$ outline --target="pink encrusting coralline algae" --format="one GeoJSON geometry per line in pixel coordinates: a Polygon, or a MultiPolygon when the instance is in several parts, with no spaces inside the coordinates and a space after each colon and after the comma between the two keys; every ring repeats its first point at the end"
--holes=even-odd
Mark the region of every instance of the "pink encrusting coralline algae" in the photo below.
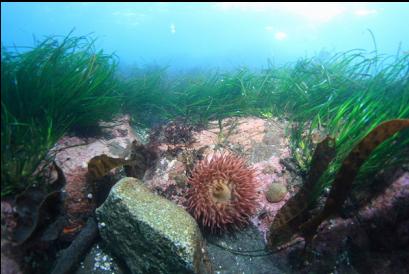
{"type": "Polygon", "coordinates": [[[280,157],[274,156],[267,160],[259,162],[253,165],[253,167],[257,172],[257,179],[259,187],[259,209],[257,214],[251,218],[251,222],[262,232],[265,240],[266,240],[266,235],[274,217],[282,206],[283,206],[290,197],[290,195],[288,192],[285,196],[280,202],[274,203],[269,202],[266,198],[265,192],[268,190],[269,186],[273,183],[282,184],[285,186],[287,185],[283,176],[278,176],[284,171],[284,167],[279,163],[280,157]]]}

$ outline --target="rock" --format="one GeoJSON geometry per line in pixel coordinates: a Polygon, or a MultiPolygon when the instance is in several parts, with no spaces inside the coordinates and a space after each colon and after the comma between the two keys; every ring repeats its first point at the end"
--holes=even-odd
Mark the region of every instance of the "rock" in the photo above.
{"type": "MultiPolygon", "coordinates": [[[[409,173],[405,172],[388,186],[384,191],[374,198],[366,205],[352,212],[350,218],[337,217],[324,221],[320,226],[319,232],[312,241],[311,249],[314,256],[307,266],[303,266],[303,273],[327,273],[331,272],[344,273],[409,273],[409,267],[407,261],[407,249],[409,238],[409,232],[408,228],[409,220],[409,173]]],[[[304,247],[298,247],[300,255],[304,247]]],[[[299,254],[294,259],[299,262],[299,254]]]]}
{"type": "Polygon", "coordinates": [[[272,203],[276,203],[279,202],[284,199],[287,193],[287,189],[284,185],[277,183],[272,183],[269,187],[265,194],[268,201],[272,203]]]}
{"type": "MultiPolygon", "coordinates": [[[[12,243],[5,239],[1,239],[1,274],[20,274],[24,273],[20,264],[18,260],[22,258],[17,258],[15,250],[16,248],[12,246],[12,243]]],[[[20,253],[18,257],[22,257],[20,253]]]]}
{"type": "Polygon", "coordinates": [[[1,274],[17,274],[24,273],[22,265],[24,255],[20,248],[14,244],[10,239],[10,235],[11,235],[18,224],[16,216],[15,207],[15,203],[11,200],[3,200],[2,198],[1,203],[1,274]]]}
{"type": "Polygon", "coordinates": [[[260,144],[255,144],[251,149],[251,153],[250,162],[253,163],[257,163],[259,162],[268,160],[271,156],[277,156],[279,152],[275,147],[271,145],[267,145],[263,143],[258,143],[260,144]]]}
{"type": "Polygon", "coordinates": [[[289,268],[279,257],[274,254],[268,254],[265,250],[265,243],[262,235],[255,226],[250,224],[250,225],[243,229],[234,233],[226,233],[219,235],[207,235],[206,239],[208,243],[209,256],[214,266],[215,273],[223,274],[236,273],[243,273],[272,274],[291,273],[289,268]]]}
{"type": "Polygon", "coordinates": [[[287,195],[279,203],[270,203],[263,194],[274,180],[286,185],[290,194],[297,190],[294,185],[303,182],[297,172],[288,172],[280,160],[290,158],[289,139],[285,130],[288,126],[285,122],[274,119],[265,119],[254,117],[235,117],[221,120],[222,128],[221,132],[218,121],[210,121],[206,129],[197,129],[193,131],[193,143],[178,147],[159,138],[158,153],[159,157],[155,165],[147,170],[143,179],[145,185],[155,193],[168,199],[185,209],[187,203],[186,199],[189,186],[188,178],[195,165],[202,159],[215,153],[227,150],[247,159],[249,165],[256,171],[259,194],[258,212],[265,211],[264,217],[260,219],[255,216],[250,220],[264,235],[268,230],[274,217],[291,195],[287,195]]]}
{"type": "Polygon", "coordinates": [[[177,186],[182,188],[186,187],[188,177],[184,174],[176,174],[174,177],[175,183],[176,181],[177,186]]]}
{"type": "Polygon", "coordinates": [[[185,210],[173,203],[153,193],[135,178],[125,177],[113,187],[107,199],[102,206],[97,209],[97,215],[101,237],[117,257],[122,259],[132,273],[198,273],[202,265],[202,260],[205,249],[201,233],[194,219],[185,210]]]}
{"type": "Polygon", "coordinates": [[[66,198],[64,202],[65,209],[72,219],[72,223],[79,223],[82,218],[91,214],[98,203],[95,195],[91,198],[87,195],[92,192],[92,186],[87,182],[86,175],[88,170],[87,165],[92,158],[98,155],[104,154],[116,158],[125,156],[126,148],[130,146],[131,142],[138,139],[130,125],[130,117],[126,115],[117,118],[111,122],[101,122],[102,131],[102,135],[90,137],[63,136],[51,151],[52,153],[56,153],[55,158],[56,163],[61,169],[66,180],[65,190],[66,198]]]}
{"type": "MultiPolygon", "coordinates": [[[[195,141],[192,146],[197,149],[207,146],[220,144],[220,142],[224,142],[230,146],[238,145],[245,151],[251,150],[254,145],[262,142],[265,134],[265,120],[257,117],[236,117],[230,118],[223,119],[221,123],[223,127],[222,135],[223,139],[219,138],[221,134],[219,126],[217,121],[210,121],[207,129],[199,132],[194,132],[193,138],[195,141]]],[[[210,149],[205,151],[210,153],[210,149]]]]}
{"type": "Polygon", "coordinates": [[[116,262],[116,261],[106,250],[101,247],[101,243],[96,243],[85,257],[78,268],[75,274],[109,274],[113,273],[117,274],[121,274],[125,273],[116,262]]]}

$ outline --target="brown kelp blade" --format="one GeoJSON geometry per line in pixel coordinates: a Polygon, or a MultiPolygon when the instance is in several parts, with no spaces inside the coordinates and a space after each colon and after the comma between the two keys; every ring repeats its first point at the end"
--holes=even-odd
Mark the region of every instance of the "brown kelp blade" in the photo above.
{"type": "Polygon", "coordinates": [[[89,162],[88,165],[88,173],[90,177],[90,179],[95,180],[100,178],[108,174],[110,170],[123,165],[129,165],[134,164],[135,161],[122,159],[123,158],[116,158],[110,157],[105,154],[104,154],[93,157],[89,162]]]}
{"type": "Polygon", "coordinates": [[[381,123],[359,142],[343,162],[341,167],[334,181],[325,205],[321,213],[304,224],[300,228],[302,234],[308,242],[314,236],[319,225],[326,219],[339,211],[347,197],[352,187],[352,184],[360,168],[375,148],[384,141],[392,136],[397,132],[405,128],[409,128],[409,119],[396,119],[381,123]]]}
{"type": "Polygon", "coordinates": [[[88,164],[88,170],[87,179],[91,184],[95,198],[95,202],[96,206],[101,205],[105,200],[115,182],[108,177],[104,177],[113,169],[124,165],[125,176],[142,179],[147,169],[152,166],[157,156],[155,152],[150,147],[146,147],[143,145],[138,145],[138,143],[135,139],[126,149],[123,154],[129,156],[126,158],[116,158],[110,157],[104,154],[95,157],[90,160],[88,164]]]}
{"type": "Polygon", "coordinates": [[[319,144],[318,144],[313,156],[309,173],[307,179],[302,188],[298,191],[296,195],[289,199],[285,205],[278,212],[270,228],[268,242],[269,247],[271,248],[289,241],[290,239],[297,231],[298,226],[305,221],[305,213],[311,201],[315,184],[318,182],[321,176],[325,171],[335,155],[335,148],[334,139],[328,136],[319,144]]]}
{"type": "Polygon", "coordinates": [[[132,165],[126,165],[124,168],[125,172],[128,177],[134,177],[140,179],[142,179],[144,175],[146,170],[151,166],[156,158],[156,154],[151,150],[143,145],[138,145],[137,141],[133,141],[130,147],[130,161],[134,161],[132,165]]]}

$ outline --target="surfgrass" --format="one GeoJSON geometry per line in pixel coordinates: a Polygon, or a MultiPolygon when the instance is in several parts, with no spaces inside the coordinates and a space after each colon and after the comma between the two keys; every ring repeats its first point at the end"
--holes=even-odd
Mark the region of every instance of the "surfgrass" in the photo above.
{"type": "MultiPolygon", "coordinates": [[[[290,144],[295,158],[304,173],[308,170],[315,145],[312,140],[312,133],[317,129],[336,138],[337,155],[324,176],[319,191],[331,184],[334,175],[342,161],[358,141],[377,125],[386,120],[400,118],[409,118],[409,56],[405,55],[397,57],[384,56],[362,50],[352,50],[333,55],[325,59],[315,57],[301,59],[294,64],[290,64],[280,67],[275,67],[270,64],[266,69],[256,72],[243,68],[230,72],[221,73],[216,71],[198,74],[178,76],[170,82],[165,70],[159,70],[152,74],[148,74],[133,83],[129,89],[128,97],[139,118],[145,113],[154,113],[164,120],[170,120],[181,116],[186,122],[206,125],[208,121],[234,116],[256,115],[262,117],[280,117],[292,121],[290,144]],[[132,94],[139,95],[132,99],[132,94]]],[[[379,170],[409,162],[408,132],[401,132],[380,146],[361,169],[357,179],[357,185],[362,184],[379,170]]]]}
{"type": "Polygon", "coordinates": [[[221,73],[212,71],[196,74],[180,75],[175,78],[170,78],[167,74],[165,68],[157,68],[153,71],[142,71],[126,80],[123,85],[125,100],[125,111],[130,112],[137,122],[146,126],[150,126],[155,122],[163,122],[178,118],[183,120],[187,123],[197,125],[205,125],[211,120],[219,120],[227,117],[244,115],[248,113],[250,109],[250,98],[246,93],[243,85],[248,83],[242,79],[244,73],[240,70],[236,73],[221,73]]]}
{"type": "MultiPolygon", "coordinates": [[[[245,68],[227,72],[212,70],[195,73],[170,75],[165,67],[135,68],[126,78],[118,74],[116,57],[94,49],[94,40],[87,37],[50,37],[24,53],[20,53],[2,48],[2,195],[21,188],[38,163],[38,158],[43,160],[49,148],[67,131],[86,129],[97,125],[99,120],[110,120],[115,113],[122,112],[129,113],[137,124],[149,127],[179,118],[189,124],[205,126],[212,120],[220,120],[227,117],[256,115],[262,117],[278,117],[288,119],[292,125],[290,142],[294,157],[303,171],[307,171],[313,150],[312,133],[317,129],[336,138],[337,156],[324,176],[320,189],[330,185],[334,174],[342,161],[357,142],[379,123],[389,119],[409,117],[409,56],[388,57],[361,50],[353,50],[337,54],[325,59],[316,57],[299,59],[296,63],[278,67],[270,64],[263,70],[255,71],[245,68]]],[[[399,165],[408,160],[408,132],[401,132],[380,146],[362,168],[357,180],[361,183],[383,168],[399,165]]]]}
{"type": "Polygon", "coordinates": [[[10,49],[2,47],[1,56],[1,129],[1,152],[2,196],[18,192],[35,182],[32,176],[40,161],[46,158],[47,152],[64,133],[71,130],[79,130],[97,125],[98,121],[102,119],[110,119],[119,109],[121,101],[117,88],[117,81],[114,76],[117,61],[113,55],[108,55],[94,48],[94,40],[87,36],[75,37],[69,35],[65,37],[49,37],[38,43],[33,47],[22,52],[17,48],[10,49]]]}
{"type": "MultiPolygon", "coordinates": [[[[340,54],[323,63],[308,60],[309,67],[303,70],[303,76],[295,81],[291,79],[295,83],[306,83],[302,91],[309,97],[305,100],[301,100],[293,106],[293,119],[299,125],[293,128],[291,141],[292,149],[300,166],[307,171],[314,146],[312,142],[311,134],[314,129],[319,129],[336,138],[337,156],[323,177],[317,193],[331,184],[335,174],[343,160],[353,148],[355,144],[380,123],[389,119],[404,118],[409,118],[409,56],[405,55],[394,59],[384,56],[379,56],[375,53],[371,53],[351,51],[346,53],[340,54]]],[[[361,169],[355,183],[357,187],[362,186],[379,171],[409,162],[409,132],[406,130],[396,135],[378,147],[361,169]]]]}

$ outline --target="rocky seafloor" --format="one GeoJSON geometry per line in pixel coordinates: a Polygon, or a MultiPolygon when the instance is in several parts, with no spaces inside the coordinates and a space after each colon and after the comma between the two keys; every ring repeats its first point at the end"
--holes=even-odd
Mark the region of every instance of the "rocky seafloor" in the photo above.
{"type": "MultiPolygon", "coordinates": [[[[218,235],[204,234],[208,255],[215,273],[273,273],[287,272],[287,266],[283,262],[280,267],[285,270],[280,270],[271,256],[243,256],[231,253],[226,249],[249,250],[260,250],[264,253],[266,240],[265,236],[272,219],[277,212],[301,183],[301,179],[295,169],[285,168],[292,165],[285,132],[286,123],[275,120],[267,120],[251,117],[226,119],[222,123],[222,133],[217,122],[212,122],[207,129],[193,132],[189,142],[177,141],[177,131],[166,134],[160,131],[156,133],[155,143],[159,157],[156,161],[156,164],[147,170],[143,179],[144,185],[153,192],[171,201],[185,209],[187,180],[187,169],[193,162],[200,152],[201,156],[207,155],[217,151],[230,151],[245,158],[250,166],[256,170],[259,196],[257,212],[251,220],[250,225],[242,231],[237,231],[218,235]],[[283,186],[274,203],[268,201],[266,195],[271,185],[278,185],[283,186]],[[283,161],[287,161],[284,166],[283,161]]],[[[98,153],[108,153],[114,156],[121,156],[129,141],[124,141],[120,136],[119,140],[105,142],[108,148],[98,153]],[[112,142],[115,146],[109,146],[112,142]]],[[[146,144],[149,140],[142,134],[138,134],[139,130],[128,129],[130,136],[128,140],[135,138],[140,142],[146,144]]],[[[96,155],[95,150],[96,144],[88,149],[93,152],[88,156],[88,160],[96,155]]],[[[79,152],[75,152],[76,158],[86,162],[79,152]]],[[[76,201],[86,202],[84,190],[83,197],[76,201]]],[[[95,269],[88,261],[88,271],[95,269]]],[[[98,261],[94,261],[97,265],[101,265],[98,261]]],[[[75,147],[73,151],[80,149],[75,147]]]]}
{"type": "MultiPolygon", "coordinates": [[[[313,242],[314,256],[311,260],[301,262],[302,242],[276,253],[266,251],[266,233],[274,217],[287,200],[295,194],[302,185],[302,179],[295,164],[291,158],[287,134],[288,122],[276,119],[264,119],[253,117],[223,119],[222,123],[211,122],[206,129],[193,128],[174,122],[147,133],[139,128],[131,128],[128,117],[124,116],[111,123],[107,123],[102,135],[91,137],[64,136],[56,146],[56,163],[62,170],[66,179],[64,207],[72,227],[82,228],[89,216],[93,216],[96,209],[100,236],[77,268],[76,273],[262,273],[367,273],[406,273],[405,258],[409,258],[405,245],[409,243],[409,173],[401,169],[384,177],[390,186],[354,215],[331,219],[321,225],[319,234],[313,242]],[[258,196],[257,209],[248,226],[242,230],[216,235],[203,231],[186,211],[186,192],[189,173],[196,162],[216,151],[230,151],[246,159],[249,166],[256,170],[256,176],[258,196]],[[104,204],[87,181],[87,164],[93,157],[103,154],[113,157],[129,157],[127,149],[135,139],[138,144],[148,146],[157,155],[137,182],[126,180],[123,168],[116,168],[100,182],[99,188],[105,188],[104,200],[110,188],[114,186],[104,204]],[[377,240],[380,235],[389,241],[377,240]]],[[[7,251],[12,249],[6,239],[2,240],[2,273],[20,273],[7,251]],[[3,267],[3,259],[9,262],[10,268],[3,267]],[[13,265],[16,270],[10,272],[13,265]]],[[[6,202],[2,202],[2,225],[4,212],[11,210],[6,202]]],[[[79,232],[74,230],[73,237],[79,232]]]]}

